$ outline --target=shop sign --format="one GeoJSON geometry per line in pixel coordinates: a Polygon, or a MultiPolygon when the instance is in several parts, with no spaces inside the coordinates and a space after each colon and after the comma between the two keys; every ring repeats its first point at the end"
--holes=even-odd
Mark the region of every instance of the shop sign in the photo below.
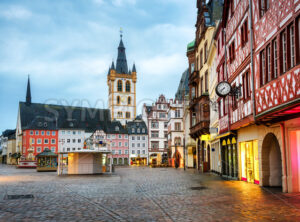
{"type": "Polygon", "coordinates": [[[210,139],[210,134],[205,134],[207,135],[201,135],[201,140],[204,141],[209,141],[210,139]]]}

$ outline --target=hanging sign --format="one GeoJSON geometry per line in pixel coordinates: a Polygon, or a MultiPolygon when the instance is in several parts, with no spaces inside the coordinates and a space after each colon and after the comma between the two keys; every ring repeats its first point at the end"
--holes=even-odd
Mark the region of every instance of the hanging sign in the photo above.
{"type": "Polygon", "coordinates": [[[204,141],[209,141],[210,139],[210,134],[205,134],[207,135],[201,135],[201,140],[204,141]]]}

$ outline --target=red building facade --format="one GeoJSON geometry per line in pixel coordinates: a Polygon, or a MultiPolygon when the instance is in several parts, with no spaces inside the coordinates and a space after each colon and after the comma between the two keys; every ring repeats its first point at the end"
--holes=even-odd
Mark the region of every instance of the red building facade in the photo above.
{"type": "Polygon", "coordinates": [[[256,123],[272,128],[274,130],[267,130],[262,134],[263,138],[259,143],[259,150],[261,161],[260,171],[261,185],[265,186],[280,185],[283,187],[283,191],[292,192],[300,192],[300,2],[295,0],[275,1],[257,1],[253,2],[253,9],[254,27],[253,32],[255,48],[254,59],[255,75],[254,73],[255,97],[255,117],[256,123]]]}
{"type": "Polygon", "coordinates": [[[22,155],[26,157],[29,160],[35,160],[35,156],[40,153],[44,151],[45,147],[51,150],[52,152],[57,153],[58,151],[58,131],[56,130],[50,130],[44,129],[46,130],[36,129],[38,130],[32,129],[28,129],[23,131],[22,142],[22,155]]]}
{"type": "Polygon", "coordinates": [[[300,8],[300,2],[292,0],[282,1],[260,0],[251,1],[247,0],[234,1],[230,0],[224,2],[223,19],[223,31],[218,32],[217,53],[218,66],[217,71],[219,77],[218,81],[228,81],[235,93],[219,99],[219,116],[220,134],[222,149],[222,173],[228,176],[264,186],[282,186],[283,191],[290,192],[300,192],[300,186],[300,74],[300,42],[299,38],[300,26],[299,20],[300,8]],[[222,49],[222,43],[225,42],[225,49],[222,49]]]}

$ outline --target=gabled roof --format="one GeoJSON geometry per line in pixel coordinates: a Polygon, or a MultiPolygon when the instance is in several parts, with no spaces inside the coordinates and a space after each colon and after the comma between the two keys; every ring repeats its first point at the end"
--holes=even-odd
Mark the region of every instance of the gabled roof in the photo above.
{"type": "Polygon", "coordinates": [[[101,125],[107,125],[110,120],[110,111],[107,109],[101,109],[81,107],[77,107],[57,105],[43,104],[35,103],[27,104],[21,101],[19,104],[21,123],[21,129],[52,129],[69,128],[71,127],[83,129],[87,131],[93,131],[101,125]]]}
{"type": "Polygon", "coordinates": [[[146,106],[146,111],[148,115],[152,110],[152,106],[146,105],[145,108],[146,106]]]}

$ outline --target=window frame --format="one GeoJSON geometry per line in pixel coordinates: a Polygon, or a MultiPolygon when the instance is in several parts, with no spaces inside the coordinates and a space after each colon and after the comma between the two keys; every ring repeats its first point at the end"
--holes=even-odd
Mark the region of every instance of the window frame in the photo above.
{"type": "Polygon", "coordinates": [[[123,84],[122,80],[118,80],[117,83],[117,92],[122,92],[123,90],[123,84]]]}
{"type": "Polygon", "coordinates": [[[129,80],[127,80],[125,84],[125,92],[129,92],[130,94],[131,90],[131,84],[129,80]]]}

